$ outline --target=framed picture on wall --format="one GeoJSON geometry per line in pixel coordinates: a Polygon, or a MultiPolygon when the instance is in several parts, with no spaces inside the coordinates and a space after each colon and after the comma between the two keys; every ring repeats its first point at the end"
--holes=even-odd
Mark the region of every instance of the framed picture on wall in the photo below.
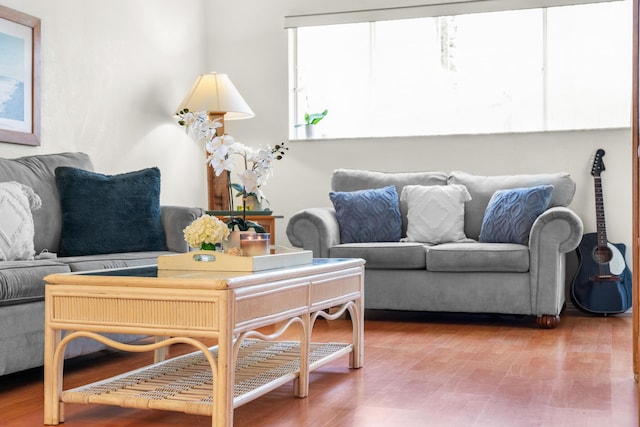
{"type": "Polygon", "coordinates": [[[40,19],[0,5],[0,142],[4,142],[36,146],[40,144],[40,42],[41,34],[40,19]]]}

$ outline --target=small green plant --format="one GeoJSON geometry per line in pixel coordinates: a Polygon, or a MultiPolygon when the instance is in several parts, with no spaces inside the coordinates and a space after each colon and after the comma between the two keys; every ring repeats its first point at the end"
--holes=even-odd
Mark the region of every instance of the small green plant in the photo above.
{"type": "MultiPolygon", "coordinates": [[[[304,117],[306,126],[307,125],[315,125],[319,123],[323,118],[325,118],[328,113],[328,111],[326,108],[323,112],[319,113],[314,113],[310,114],[306,112],[304,117]]],[[[295,127],[303,126],[303,124],[299,124],[295,127]]]]}
{"type": "Polygon", "coordinates": [[[305,121],[307,125],[315,125],[321,121],[328,114],[328,110],[326,109],[321,113],[317,113],[311,114],[305,113],[305,121]]]}

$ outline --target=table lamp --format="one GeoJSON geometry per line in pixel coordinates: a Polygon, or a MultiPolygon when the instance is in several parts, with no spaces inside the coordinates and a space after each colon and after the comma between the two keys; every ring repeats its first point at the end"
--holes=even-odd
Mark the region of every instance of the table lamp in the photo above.
{"type": "MultiPolygon", "coordinates": [[[[224,119],[233,120],[250,118],[256,116],[226,74],[212,72],[207,74],[203,74],[198,77],[191,89],[180,104],[176,111],[187,109],[192,112],[206,111],[210,120],[219,119],[222,126],[218,128],[219,135],[224,135],[224,119]]],[[[230,210],[229,175],[224,173],[216,177],[213,168],[207,164],[207,176],[208,210],[230,210]]]]}

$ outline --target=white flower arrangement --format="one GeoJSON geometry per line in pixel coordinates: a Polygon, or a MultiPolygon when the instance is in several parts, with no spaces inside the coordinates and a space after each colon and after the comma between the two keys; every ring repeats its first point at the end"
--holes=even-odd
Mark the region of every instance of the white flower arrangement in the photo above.
{"type": "Polygon", "coordinates": [[[205,214],[195,220],[183,230],[185,241],[193,248],[197,248],[205,250],[216,250],[216,245],[219,244],[229,236],[230,232],[229,228],[226,223],[220,220],[216,217],[205,214]]]}
{"type": "Polygon", "coordinates": [[[244,168],[236,173],[241,183],[230,183],[230,188],[237,191],[236,196],[241,196],[245,200],[247,196],[255,196],[260,203],[265,198],[262,189],[273,172],[274,160],[282,159],[288,147],[284,147],[284,143],[270,147],[253,148],[235,141],[231,135],[218,135],[217,129],[221,127],[220,119],[210,120],[205,112],[199,112],[193,113],[186,109],[177,113],[179,119],[178,123],[186,127],[188,132],[195,140],[203,143],[208,154],[206,161],[214,169],[216,177],[225,172],[230,173],[236,169],[235,156],[241,157],[244,168]]]}

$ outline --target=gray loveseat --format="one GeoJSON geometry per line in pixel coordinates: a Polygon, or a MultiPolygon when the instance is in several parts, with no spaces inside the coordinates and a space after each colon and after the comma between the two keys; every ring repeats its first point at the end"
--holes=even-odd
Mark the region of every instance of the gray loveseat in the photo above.
{"type": "Polygon", "coordinates": [[[578,246],[584,229],[580,218],[568,208],[575,192],[575,183],[566,173],[502,176],[477,176],[462,172],[406,172],[390,173],[360,170],[339,169],[334,172],[331,182],[331,191],[344,193],[394,186],[399,199],[399,210],[402,223],[401,237],[398,241],[341,243],[341,231],[335,207],[320,207],[304,209],[291,217],[287,227],[287,235],[292,245],[313,251],[314,257],[356,257],[366,259],[365,294],[365,309],[533,315],[539,327],[554,328],[565,303],[565,254],[578,246]],[[407,240],[409,205],[402,192],[405,186],[454,186],[466,195],[467,189],[470,200],[465,196],[462,217],[464,234],[454,241],[434,244],[407,240]],[[539,187],[546,189],[552,184],[549,205],[538,217],[534,216],[525,243],[502,243],[479,241],[485,213],[492,197],[497,190],[539,187]]]}
{"type": "MultiPolygon", "coordinates": [[[[192,221],[203,213],[202,209],[171,206],[160,206],[161,224],[158,228],[163,229],[166,242],[162,250],[70,256],[57,256],[61,242],[62,218],[61,203],[55,175],[56,168],[63,166],[92,171],[94,167],[89,157],[82,153],[62,153],[47,155],[37,155],[13,159],[0,159],[0,185],[15,181],[28,187],[41,199],[41,208],[33,210],[34,248],[35,259],[0,260],[0,376],[43,365],[44,297],[44,277],[49,274],[155,264],[159,255],[187,251],[188,247],[184,241],[182,230],[192,221]]],[[[65,357],[73,357],[93,352],[105,347],[96,341],[85,339],[76,339],[67,346],[65,357]]],[[[130,342],[140,337],[123,335],[110,335],[110,337],[123,342],[130,342]]],[[[9,213],[2,211],[0,228],[9,226],[9,213]]],[[[131,212],[122,211],[122,215],[130,215],[131,212]]]]}

